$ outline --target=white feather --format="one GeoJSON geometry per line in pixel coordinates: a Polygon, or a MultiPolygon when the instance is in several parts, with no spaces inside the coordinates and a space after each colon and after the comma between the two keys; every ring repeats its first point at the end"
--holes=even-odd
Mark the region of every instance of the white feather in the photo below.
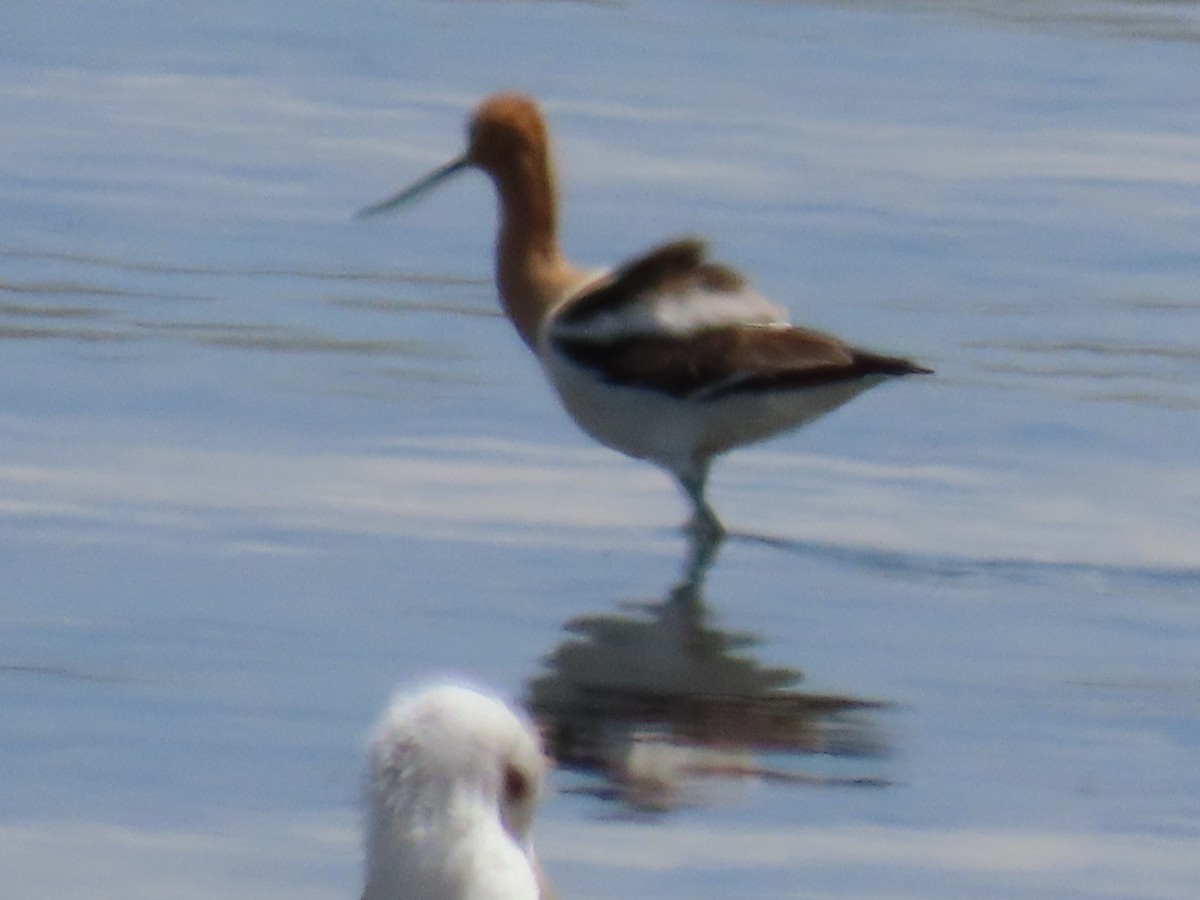
{"type": "Polygon", "coordinates": [[[364,900],[539,900],[539,875],[528,832],[545,768],[538,741],[530,726],[499,701],[462,687],[441,686],[397,697],[378,724],[369,750],[365,849],[367,858],[364,900]],[[524,779],[519,797],[511,795],[510,772],[524,779]]]}
{"type": "MultiPolygon", "coordinates": [[[[702,330],[726,326],[786,324],[787,314],[753,289],[744,288],[736,292],[723,292],[694,287],[686,290],[641,296],[637,301],[589,317],[583,322],[565,323],[557,316],[551,319],[550,327],[555,337],[590,340],[601,342],[631,337],[659,336],[684,337],[702,330]]],[[[568,300],[559,310],[599,285],[592,281],[583,292],[568,300]]]]}

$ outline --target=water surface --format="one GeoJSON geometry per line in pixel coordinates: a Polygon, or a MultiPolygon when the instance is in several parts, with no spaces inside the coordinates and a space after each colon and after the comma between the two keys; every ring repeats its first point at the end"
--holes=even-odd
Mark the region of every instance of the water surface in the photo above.
{"type": "Polygon", "coordinates": [[[395,686],[445,673],[578,712],[579,680],[617,725],[559,750],[562,761],[537,830],[545,866],[565,897],[1194,897],[1200,866],[1200,16],[1192,3],[18,4],[0,37],[0,881],[14,897],[353,897],[361,885],[356,819],[362,739],[395,686]],[[352,222],[359,207],[459,152],[463,119],[480,96],[505,86],[542,97],[560,156],[566,249],[583,263],[609,263],[674,234],[698,233],[798,319],[880,349],[920,358],[937,377],[883,386],[804,431],[717,464],[711,497],[734,533],[707,569],[689,560],[683,505],[666,476],[591,444],[559,407],[499,312],[490,281],[494,199],[481,176],[464,177],[399,218],[352,222]],[[632,746],[665,783],[613,781],[632,746]],[[754,731],[756,747],[728,746],[728,733],[754,731]],[[735,703],[701,704],[736,683],[735,703]]]}

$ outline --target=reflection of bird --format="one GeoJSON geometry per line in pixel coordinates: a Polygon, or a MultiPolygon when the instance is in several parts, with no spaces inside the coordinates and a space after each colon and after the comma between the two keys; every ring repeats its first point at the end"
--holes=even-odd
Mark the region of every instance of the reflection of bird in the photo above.
{"type": "Polygon", "coordinates": [[[780,783],[883,787],[885,779],[808,774],[777,765],[784,756],[810,754],[847,758],[879,757],[888,743],[872,713],[888,704],[866,698],[794,689],[804,676],[799,669],[762,665],[753,651],[760,638],[719,627],[702,593],[708,571],[715,562],[720,545],[692,536],[682,578],[661,601],[622,605],[620,613],[575,617],[564,625],[567,635],[545,659],[546,669],[528,682],[528,705],[538,721],[559,767],[602,774],[607,784],[585,790],[640,812],[671,810],[698,797],[699,778],[751,776],[780,783]],[[774,764],[766,763],[764,753],[771,753],[774,764]]]}
{"type": "Polygon", "coordinates": [[[547,900],[552,896],[535,860],[529,833],[544,772],[544,760],[535,733],[503,703],[462,687],[440,686],[397,698],[378,724],[369,752],[366,834],[367,873],[363,900],[547,900]]]}
{"type": "Polygon", "coordinates": [[[873,354],[816,331],[789,325],[783,313],[750,287],[739,273],[707,259],[704,243],[691,238],[664,244],[612,271],[581,271],[563,257],[557,243],[555,188],[546,126],[534,101],[519,94],[496,94],[482,101],[471,118],[466,152],[389,199],[363,210],[361,216],[390,210],[467,167],[479,167],[492,177],[499,193],[501,218],[496,257],[496,278],[502,305],[526,344],[534,350],[575,422],[600,442],[634,457],[649,459],[674,474],[694,506],[691,528],[714,538],[723,531],[704,495],[711,460],[720,453],[801,425],[837,407],[887,377],[930,371],[904,359],[873,354]]]}

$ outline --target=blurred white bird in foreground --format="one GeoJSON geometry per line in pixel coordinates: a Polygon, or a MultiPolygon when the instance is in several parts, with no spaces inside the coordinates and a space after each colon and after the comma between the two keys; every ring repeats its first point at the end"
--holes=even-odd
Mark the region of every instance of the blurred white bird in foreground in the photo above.
{"type": "Polygon", "coordinates": [[[530,830],[546,766],[537,736],[530,724],[502,702],[467,688],[444,685],[398,696],[383,715],[374,732],[369,751],[365,832],[366,878],[363,900],[549,900],[553,897],[532,850],[530,830]]]}

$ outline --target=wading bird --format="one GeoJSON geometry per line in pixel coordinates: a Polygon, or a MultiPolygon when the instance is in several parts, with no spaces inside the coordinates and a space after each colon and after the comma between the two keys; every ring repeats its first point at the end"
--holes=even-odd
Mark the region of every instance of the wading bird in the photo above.
{"type": "Polygon", "coordinates": [[[784,313],[752,288],[738,272],[708,259],[704,242],[691,238],[665,243],[611,270],[584,270],[570,263],[559,250],[555,185],[547,128],[535,101],[521,94],[501,93],[483,99],[470,118],[466,152],[386,200],[359,211],[362,217],[392,210],[467,168],[479,168],[492,177],[499,195],[500,221],[494,274],[502,306],[526,344],[535,353],[569,413],[582,428],[601,443],[633,457],[651,460],[674,475],[694,507],[689,526],[699,536],[716,539],[724,530],[704,495],[711,461],[721,453],[804,425],[889,377],[930,372],[910,360],[868,352],[821,332],[789,324],[784,313]]]}

